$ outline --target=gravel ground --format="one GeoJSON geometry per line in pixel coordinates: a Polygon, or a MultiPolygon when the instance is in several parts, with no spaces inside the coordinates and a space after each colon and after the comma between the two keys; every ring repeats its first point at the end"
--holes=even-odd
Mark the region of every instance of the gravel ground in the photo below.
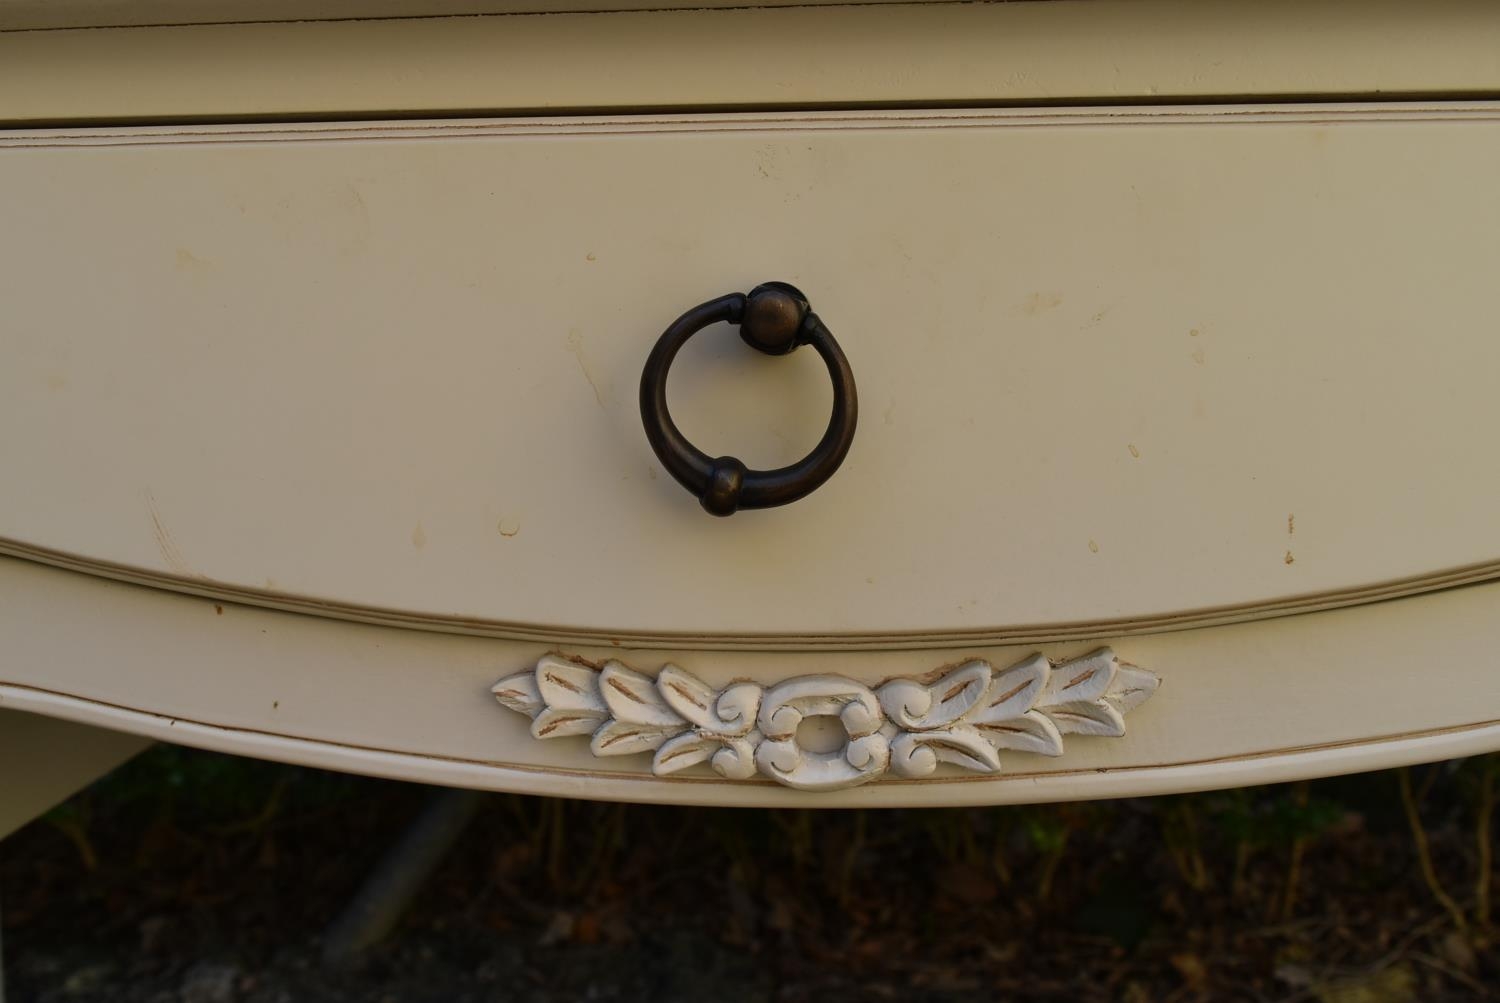
{"type": "Polygon", "coordinates": [[[321,962],[324,931],[429,796],[424,788],[160,747],[0,844],[7,1003],[462,1003],[466,1001],[688,1001],[790,1003],[798,1001],[1259,1000],[1370,1003],[1492,999],[1500,982],[1500,946],[1487,919],[1494,787],[1500,758],[1468,760],[1411,771],[1205,795],[1033,808],[826,813],[618,806],[499,795],[485,797],[477,815],[388,941],[352,964],[331,970],[321,962]],[[1429,882],[1401,791],[1404,781],[1428,848],[1429,882]]]}

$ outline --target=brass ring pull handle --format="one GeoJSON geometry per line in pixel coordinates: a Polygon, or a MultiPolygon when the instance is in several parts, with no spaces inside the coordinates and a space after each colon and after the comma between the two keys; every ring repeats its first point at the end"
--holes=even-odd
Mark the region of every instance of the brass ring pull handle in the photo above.
{"type": "Polygon", "coordinates": [[[834,474],[848,453],[855,432],[857,417],[857,396],[853,375],[844,353],[798,289],[783,283],[764,283],[747,294],[733,293],[690,309],[669,326],[652,349],[642,373],[640,400],[642,420],[650,445],[669,473],[696,496],[709,513],[725,517],[742,508],[764,508],[788,504],[814,491],[834,474]],[[673,423],[666,401],[666,384],[670,365],[685,342],[700,330],[720,321],[739,325],[741,338],[751,347],[770,355],[784,355],[803,345],[811,345],[823,359],[832,381],[834,396],[830,425],[815,448],[799,462],[772,470],[750,470],[734,456],[712,458],[691,444],[673,423]]]}

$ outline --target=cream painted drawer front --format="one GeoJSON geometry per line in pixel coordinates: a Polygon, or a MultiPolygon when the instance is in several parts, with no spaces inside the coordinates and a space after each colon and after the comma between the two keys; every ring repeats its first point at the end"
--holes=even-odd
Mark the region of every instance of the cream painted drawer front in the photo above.
{"type": "MultiPolygon", "coordinates": [[[[0,534],[7,552],[170,587],[348,616],[512,636],[676,645],[956,645],[978,640],[1105,636],[1340,603],[1490,576],[1500,560],[1494,317],[1500,260],[1500,119],[1490,105],[846,115],[128,129],[4,134],[0,139],[0,342],[0,534]],[[862,422],[843,470],[812,496],[786,508],[713,519],[661,471],[642,434],[635,395],[642,361],[663,326],[692,304],[774,278],[799,284],[850,355],[861,396],[862,422]]],[[[823,430],[830,394],[816,357],[754,357],[727,331],[696,338],[673,369],[672,402],[682,427],[701,447],[765,466],[797,458],[823,430]]]]}

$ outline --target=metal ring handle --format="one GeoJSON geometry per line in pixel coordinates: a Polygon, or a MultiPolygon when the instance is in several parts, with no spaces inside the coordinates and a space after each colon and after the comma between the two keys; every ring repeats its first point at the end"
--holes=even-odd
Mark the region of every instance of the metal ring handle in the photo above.
{"type": "Polygon", "coordinates": [[[855,432],[858,408],[854,377],[843,351],[798,289],[776,282],[759,285],[748,294],[733,293],[689,309],[666,329],[647,358],[641,378],[640,402],[643,425],[652,448],[670,474],[698,498],[705,510],[717,516],[728,516],[739,509],[764,508],[788,504],[809,494],[832,476],[847,455],[855,432]],[[772,470],[750,470],[734,456],[712,458],[689,443],[670,417],[666,399],[666,384],[670,365],[687,339],[717,321],[739,324],[741,338],[752,347],[769,355],[784,355],[803,345],[811,345],[823,359],[833,384],[833,407],[828,428],[815,448],[799,462],[772,470]]]}

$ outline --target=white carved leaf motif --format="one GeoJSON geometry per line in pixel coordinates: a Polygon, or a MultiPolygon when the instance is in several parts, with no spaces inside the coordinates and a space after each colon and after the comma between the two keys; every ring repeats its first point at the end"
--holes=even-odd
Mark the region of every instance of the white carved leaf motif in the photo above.
{"type": "Polygon", "coordinates": [[[997,749],[977,727],[960,724],[948,728],[925,732],[899,732],[891,743],[891,768],[898,776],[913,778],[929,776],[941,761],[977,772],[988,773],[1000,772],[1000,763],[997,749]]]}
{"type": "Polygon", "coordinates": [[[995,748],[1035,753],[1055,757],[1063,754],[1061,732],[1051,718],[1034,708],[1050,685],[1053,673],[1052,662],[1040,655],[1033,656],[997,673],[980,709],[970,717],[972,722],[995,748]]]}
{"type": "Polygon", "coordinates": [[[588,735],[594,756],[652,754],[652,773],[664,777],[705,763],[726,780],[748,780],[758,774],[799,790],[822,791],[853,787],[891,774],[908,780],[932,777],[941,763],[984,775],[1001,772],[1001,749],[1055,756],[1064,754],[1063,735],[1117,738],[1125,734],[1124,716],[1150,698],[1161,683],[1154,673],[1120,661],[1110,648],[1104,648],[1058,664],[1037,653],[1000,671],[976,658],[924,678],[893,678],[874,689],[847,677],[832,675],[802,676],[767,687],[744,680],[717,689],[675,665],[664,666],[653,678],[613,660],[598,666],[553,654],[541,658],[532,670],[503,679],[491,689],[500,704],[532,719],[531,734],[538,739],[588,735]],[[810,718],[842,736],[836,748],[810,747],[800,731],[810,718]]]}
{"type": "Polygon", "coordinates": [[[761,739],[757,733],[739,737],[715,737],[695,730],[674,737],[661,746],[653,760],[653,773],[658,776],[666,776],[706,761],[714,770],[727,779],[748,779],[756,774],[755,750],[761,739]]]}
{"type": "Polygon", "coordinates": [[[747,734],[755,724],[763,692],[759,685],[751,683],[734,683],[719,692],[674,665],[666,665],[657,676],[657,683],[660,693],[670,707],[697,728],[716,734],[737,736],[747,734]]]}
{"type": "Polygon", "coordinates": [[[595,756],[626,755],[656,750],[669,739],[688,729],[688,723],[667,705],[651,679],[633,671],[616,661],[609,661],[599,671],[599,690],[612,717],[592,733],[591,750],[595,756]]]}
{"type": "Polygon", "coordinates": [[[989,690],[993,674],[988,662],[976,660],[961,664],[929,686],[913,679],[895,679],[884,684],[878,692],[881,706],[894,724],[905,729],[926,730],[948,726],[968,716],[989,690]]]}

